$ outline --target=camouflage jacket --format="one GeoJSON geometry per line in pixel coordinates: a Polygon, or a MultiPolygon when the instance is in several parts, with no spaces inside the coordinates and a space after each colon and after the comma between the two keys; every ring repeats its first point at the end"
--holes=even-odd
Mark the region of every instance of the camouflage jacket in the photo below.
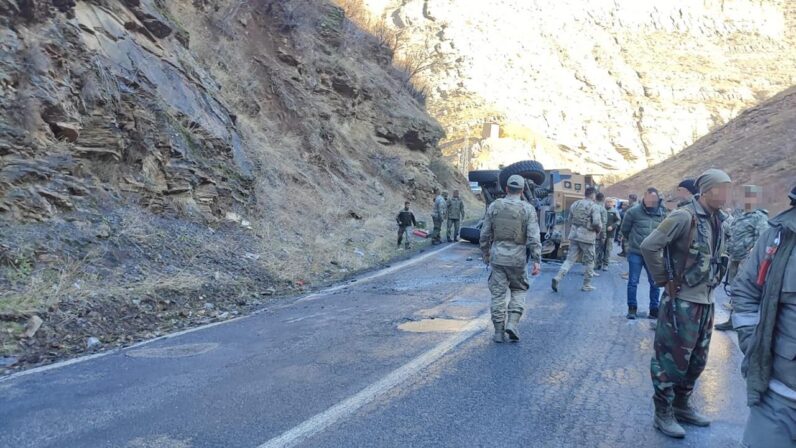
{"type": "Polygon", "coordinates": [[[510,267],[523,267],[527,264],[526,249],[530,249],[530,259],[535,262],[541,262],[541,253],[540,232],[536,210],[528,203],[515,196],[495,200],[488,208],[483,223],[480,236],[480,248],[484,256],[488,256],[491,264],[510,267]],[[516,223],[506,219],[507,216],[512,216],[513,211],[516,216],[516,223]],[[514,227],[510,229],[505,227],[514,227]]]}
{"type": "Polygon", "coordinates": [[[608,212],[606,208],[604,202],[596,202],[597,205],[600,211],[601,221],[601,231],[598,236],[599,240],[604,240],[606,236],[607,223],[608,219],[608,212]]]}
{"type": "Polygon", "coordinates": [[[447,201],[447,215],[448,219],[464,219],[465,211],[463,201],[457,197],[453,197],[447,201]]]}
{"type": "Polygon", "coordinates": [[[435,199],[432,214],[432,218],[445,219],[447,214],[447,202],[442,195],[438,195],[435,199]]]}
{"type": "Polygon", "coordinates": [[[722,210],[710,215],[695,198],[691,204],[673,211],[639,246],[649,272],[657,285],[665,285],[669,278],[664,257],[665,249],[669,249],[673,269],[672,276],[681,282],[681,287],[676,298],[694,303],[707,304],[713,303],[714,290],[720,283],[724,273],[721,257],[725,252],[725,240],[721,227],[726,215],[722,210]]]}
{"type": "Polygon", "coordinates": [[[589,199],[581,199],[572,204],[569,211],[568,222],[572,225],[568,239],[580,242],[594,244],[596,239],[601,232],[603,227],[602,215],[597,204],[593,201],[589,199]]]}
{"type": "Polygon", "coordinates": [[[745,213],[741,216],[733,220],[729,228],[729,240],[727,246],[727,251],[730,257],[734,260],[742,260],[746,258],[760,235],[769,228],[768,221],[768,216],[763,210],[756,210],[754,211],[745,213]]]}

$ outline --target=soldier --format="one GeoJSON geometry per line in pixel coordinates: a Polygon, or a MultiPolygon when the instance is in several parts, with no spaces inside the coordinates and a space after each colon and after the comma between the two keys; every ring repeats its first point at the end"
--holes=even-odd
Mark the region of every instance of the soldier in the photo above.
{"type": "MultiPolygon", "coordinates": [[[[447,209],[447,192],[437,195],[434,202],[432,214],[433,227],[432,236],[432,245],[437,245],[441,243],[441,233],[442,223],[446,217],[447,209]]],[[[435,193],[440,190],[435,189],[435,193]]]]}
{"type": "Polygon", "coordinates": [[[714,291],[721,281],[724,271],[724,238],[720,228],[725,215],[721,210],[731,191],[731,178],[721,170],[708,169],[695,181],[701,195],[692,199],[691,203],[672,212],[641,244],[641,250],[646,264],[657,285],[665,286],[654,341],[654,353],[650,367],[654,393],[653,399],[655,407],[654,426],[667,436],[681,438],[686,435],[680,422],[705,427],[711,423],[688,403],[695,384],[706,365],[713,324],[714,308],[714,291]]]}
{"type": "Polygon", "coordinates": [[[404,237],[406,238],[405,245],[405,249],[410,249],[410,229],[412,226],[416,226],[416,220],[414,214],[410,208],[410,202],[406,201],[404,205],[404,209],[401,210],[396,217],[396,221],[399,227],[397,245],[399,248],[404,237]]]}
{"type": "Polygon", "coordinates": [[[746,357],[741,367],[747,383],[747,395],[750,411],[743,437],[744,446],[750,448],[796,447],[796,249],[796,186],[789,194],[791,208],[774,217],[770,222],[771,228],[763,232],[732,285],[732,298],[735,308],[733,323],[738,335],[739,346],[746,357]]]}
{"type": "Polygon", "coordinates": [[[649,288],[649,309],[648,318],[656,319],[658,315],[658,306],[660,290],[656,285],[642,255],[640,247],[643,240],[652,233],[655,228],[664,220],[666,213],[658,192],[655,188],[650,187],[646,191],[641,202],[626,212],[621,228],[626,244],[628,266],[629,268],[627,292],[628,319],[637,319],[637,292],[642,270],[646,271],[649,288]]]}
{"type": "Polygon", "coordinates": [[[460,225],[460,221],[464,219],[465,211],[463,202],[460,198],[458,190],[455,190],[451,199],[447,203],[447,229],[446,234],[448,242],[454,241],[458,241],[460,225]]]}
{"type": "Polygon", "coordinates": [[[572,225],[569,235],[570,244],[566,259],[556,276],[552,279],[551,288],[557,293],[559,283],[577,261],[579,257],[585,268],[584,280],[581,291],[591,291],[595,289],[591,283],[593,275],[595,252],[595,240],[602,230],[602,220],[600,210],[594,201],[595,197],[595,190],[592,186],[585,189],[585,198],[577,201],[571,205],[567,222],[572,225]]]}
{"type": "Polygon", "coordinates": [[[601,220],[601,226],[602,230],[596,239],[595,252],[595,259],[594,276],[599,276],[598,269],[600,271],[605,259],[605,241],[607,237],[607,228],[608,212],[605,205],[605,195],[601,192],[596,193],[596,202],[600,210],[601,220]]]}
{"type": "Polygon", "coordinates": [[[524,310],[524,303],[529,284],[525,267],[527,263],[526,249],[530,252],[530,258],[533,262],[532,275],[537,276],[540,271],[541,254],[540,231],[535,209],[520,198],[525,186],[525,179],[518,175],[513,175],[508,178],[505,198],[498,199],[488,206],[480,236],[480,246],[485,263],[491,266],[492,270],[488,282],[491,295],[491,314],[495,332],[493,340],[498,343],[504,342],[506,332],[511,342],[520,340],[517,326],[524,310]],[[507,309],[506,302],[507,291],[511,291],[507,309]]]}
{"type": "MultiPolygon", "coordinates": [[[[754,209],[758,199],[759,188],[752,186],[745,186],[744,205],[744,213],[730,222],[729,229],[725,228],[725,235],[728,239],[726,245],[729,258],[729,265],[725,281],[725,286],[731,284],[738,271],[739,267],[748,256],[760,235],[768,229],[768,212],[763,209],[754,209]]],[[[716,325],[716,329],[720,331],[732,330],[732,310],[730,318],[725,322],[716,325]]]]}
{"type": "Polygon", "coordinates": [[[621,221],[619,213],[615,208],[615,202],[612,198],[605,201],[605,208],[607,212],[606,229],[606,238],[603,244],[602,252],[603,256],[602,260],[598,259],[595,267],[604,271],[607,271],[613,248],[614,237],[617,232],[618,226],[621,221]]]}
{"type": "Polygon", "coordinates": [[[697,192],[694,179],[685,179],[678,184],[676,195],[678,201],[677,208],[681,207],[690,203],[692,198],[697,192]]]}

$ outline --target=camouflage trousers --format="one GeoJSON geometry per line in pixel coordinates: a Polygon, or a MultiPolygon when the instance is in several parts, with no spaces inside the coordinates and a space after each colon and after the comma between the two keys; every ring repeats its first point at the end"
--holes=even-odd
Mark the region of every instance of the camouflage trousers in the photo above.
{"type": "Polygon", "coordinates": [[[594,274],[595,248],[595,244],[570,240],[570,243],[567,257],[556,276],[559,281],[564,277],[579,259],[585,265],[584,286],[590,285],[594,274]]]}
{"type": "Polygon", "coordinates": [[[651,376],[654,389],[653,399],[656,406],[669,407],[676,396],[687,398],[691,395],[696,381],[703,371],[707,362],[713,327],[714,311],[714,304],[698,304],[679,299],[672,299],[664,293],[660,305],[654,341],[654,355],[651,361],[651,376]]]}
{"type": "Polygon", "coordinates": [[[613,238],[607,238],[603,241],[599,241],[596,243],[595,266],[596,269],[602,268],[608,266],[611,254],[613,250],[613,238]]]}
{"type": "Polygon", "coordinates": [[[493,323],[499,324],[505,322],[507,313],[517,313],[521,315],[524,312],[525,300],[529,286],[527,274],[525,267],[511,267],[495,265],[491,265],[491,272],[488,281],[488,286],[492,296],[491,301],[491,315],[493,323]],[[507,307],[507,293],[509,293],[508,303],[507,307]]]}
{"type": "Polygon", "coordinates": [[[447,239],[457,239],[459,235],[460,225],[460,219],[447,219],[447,228],[446,235],[447,239]]]}
{"type": "Polygon", "coordinates": [[[437,242],[441,241],[442,217],[432,216],[433,224],[433,228],[431,236],[432,242],[437,242]]]}

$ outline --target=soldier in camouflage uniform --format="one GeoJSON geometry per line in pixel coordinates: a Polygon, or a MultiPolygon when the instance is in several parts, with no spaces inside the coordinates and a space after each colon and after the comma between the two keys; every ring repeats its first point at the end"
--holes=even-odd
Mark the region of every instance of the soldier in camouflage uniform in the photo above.
{"type": "Polygon", "coordinates": [[[465,211],[464,205],[459,195],[459,191],[455,190],[451,199],[447,201],[447,229],[446,236],[448,242],[454,241],[458,241],[459,237],[460,222],[464,219],[465,211]]]}
{"type": "Polygon", "coordinates": [[[683,438],[686,434],[680,422],[700,426],[708,426],[710,421],[694,409],[689,402],[695,383],[706,366],[713,325],[714,307],[714,291],[719,286],[725,270],[724,239],[721,228],[725,215],[721,210],[731,191],[731,179],[722,171],[710,168],[696,180],[701,195],[690,203],[672,212],[641,244],[642,254],[656,285],[665,286],[665,293],[661,302],[654,342],[654,355],[651,361],[651,376],[654,389],[653,399],[655,407],[654,426],[669,437],[683,438]]]}
{"type": "MultiPolygon", "coordinates": [[[[759,188],[752,186],[743,186],[747,190],[744,199],[744,213],[733,220],[725,233],[728,233],[727,252],[730,258],[728,271],[726,276],[725,285],[731,284],[737,274],[739,267],[746,259],[760,235],[768,229],[768,211],[761,209],[754,209],[758,199],[759,188]]],[[[732,329],[732,313],[727,321],[716,325],[716,329],[720,331],[727,331],[732,329]]]]}
{"type": "Polygon", "coordinates": [[[595,289],[591,284],[594,273],[595,242],[602,229],[602,219],[600,209],[594,201],[596,191],[592,186],[585,189],[585,198],[577,201],[570,207],[568,222],[571,226],[569,237],[570,244],[566,259],[556,276],[552,280],[551,288],[557,293],[559,284],[579,258],[585,267],[584,281],[581,290],[586,291],[591,291],[595,289]]]}
{"type": "Polygon", "coordinates": [[[595,268],[607,271],[613,249],[613,244],[621,219],[618,212],[615,207],[615,202],[612,198],[605,201],[605,207],[607,212],[606,229],[606,238],[603,247],[603,259],[598,261],[595,268]]]}
{"type": "Polygon", "coordinates": [[[600,210],[602,230],[598,236],[595,243],[595,259],[594,276],[599,276],[598,270],[600,270],[605,260],[605,241],[607,237],[607,229],[608,211],[605,205],[605,195],[601,192],[596,193],[596,202],[600,210]]]}
{"type": "Polygon", "coordinates": [[[532,275],[537,275],[540,271],[541,254],[540,233],[536,211],[531,205],[520,198],[526,181],[520,176],[514,175],[509,177],[506,190],[507,196],[493,202],[487,209],[480,236],[480,246],[483,256],[484,262],[490,265],[492,270],[488,282],[491,295],[491,314],[495,332],[493,340],[498,343],[504,342],[506,333],[512,342],[519,341],[518,324],[524,310],[524,304],[529,284],[525,266],[527,265],[526,250],[530,249],[530,257],[533,262],[532,275]],[[507,292],[511,292],[507,307],[506,300],[507,292]]]}
{"type": "MultiPolygon", "coordinates": [[[[445,192],[440,195],[437,195],[434,202],[432,213],[433,229],[431,237],[432,239],[432,245],[436,245],[441,243],[441,236],[442,224],[446,217],[447,213],[447,192],[445,192]]],[[[439,190],[435,190],[436,193],[439,190]]]]}

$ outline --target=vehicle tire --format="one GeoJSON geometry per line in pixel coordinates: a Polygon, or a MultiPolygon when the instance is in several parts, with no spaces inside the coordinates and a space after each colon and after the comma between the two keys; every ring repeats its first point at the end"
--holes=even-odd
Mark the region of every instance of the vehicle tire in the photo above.
{"type": "Polygon", "coordinates": [[[474,171],[470,171],[468,174],[468,180],[471,182],[477,182],[481,186],[498,182],[500,171],[498,170],[478,170],[474,171]]]}
{"type": "Polygon", "coordinates": [[[542,185],[547,177],[544,168],[541,163],[531,160],[527,160],[514,163],[501,170],[499,176],[499,182],[502,189],[505,189],[509,177],[513,175],[518,175],[531,180],[537,185],[542,185]]]}
{"type": "Polygon", "coordinates": [[[461,227],[460,230],[459,237],[462,239],[474,244],[478,244],[480,240],[480,234],[481,230],[475,227],[461,227]]]}

